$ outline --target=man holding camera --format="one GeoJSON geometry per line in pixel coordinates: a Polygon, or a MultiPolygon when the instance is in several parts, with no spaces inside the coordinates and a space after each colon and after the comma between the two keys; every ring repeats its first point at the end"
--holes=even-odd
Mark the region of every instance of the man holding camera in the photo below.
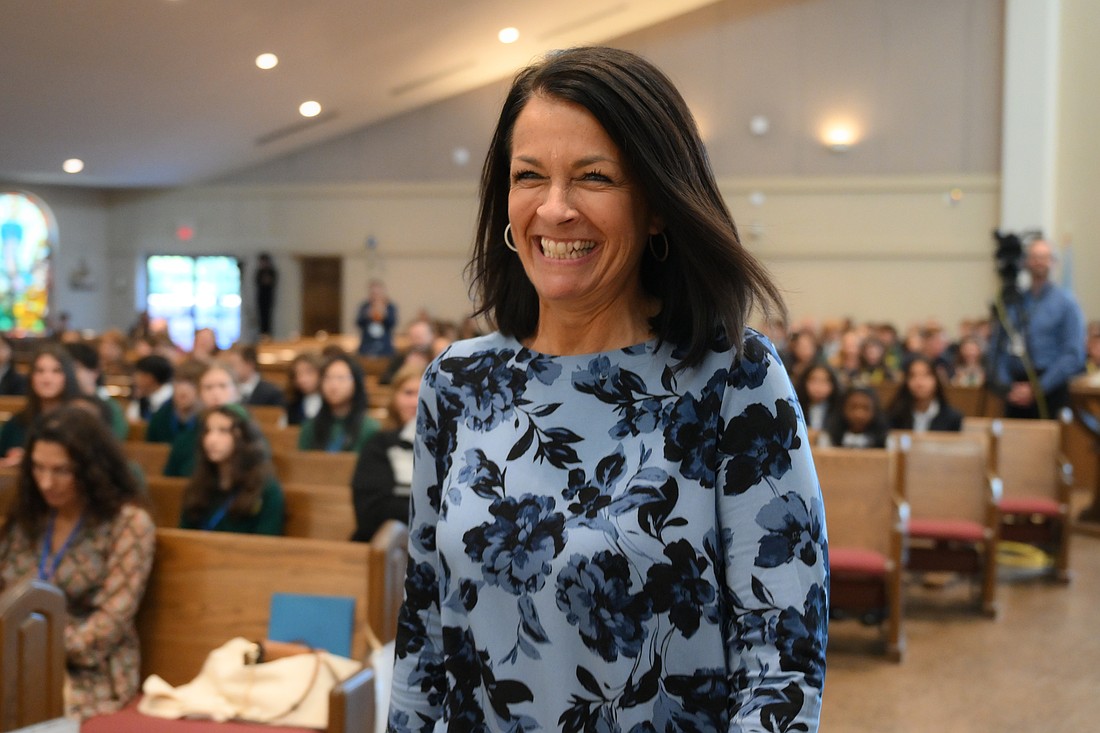
{"type": "Polygon", "coordinates": [[[1006,418],[1054,418],[1062,408],[1069,405],[1068,384],[1072,377],[1085,369],[1085,323],[1082,311],[1072,294],[1050,281],[1051,269],[1055,259],[1050,245],[1043,239],[1036,239],[1029,245],[1025,265],[1030,275],[1031,285],[1014,303],[1007,305],[1002,329],[1007,330],[1007,347],[995,353],[995,380],[1004,392],[1006,418]]]}

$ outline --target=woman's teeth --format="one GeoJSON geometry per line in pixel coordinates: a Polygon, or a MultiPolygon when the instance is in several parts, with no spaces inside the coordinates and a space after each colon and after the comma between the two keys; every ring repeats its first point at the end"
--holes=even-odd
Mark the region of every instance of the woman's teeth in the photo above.
{"type": "Polygon", "coordinates": [[[549,258],[556,259],[574,259],[582,257],[595,247],[595,243],[587,240],[559,241],[541,238],[540,243],[543,255],[549,258]]]}

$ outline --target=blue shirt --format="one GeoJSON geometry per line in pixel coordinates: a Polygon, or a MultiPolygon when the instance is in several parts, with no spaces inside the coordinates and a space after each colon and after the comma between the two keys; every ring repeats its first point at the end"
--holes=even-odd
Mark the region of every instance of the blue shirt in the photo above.
{"type": "MultiPolygon", "coordinates": [[[[1027,351],[1033,366],[1040,375],[1039,384],[1045,394],[1065,385],[1074,376],[1085,369],[1085,321],[1080,307],[1068,292],[1050,283],[1046,283],[1037,294],[1027,290],[1018,304],[1009,308],[1009,317],[1015,329],[1026,328],[1027,351]],[[1026,313],[1026,325],[1022,322],[1026,313]]],[[[1019,358],[1013,355],[1007,343],[997,362],[997,381],[1003,385],[1022,380],[1019,358]]]]}
{"type": "Polygon", "coordinates": [[[565,357],[536,353],[500,333],[455,343],[428,369],[421,388],[413,472],[409,570],[396,650],[389,724],[394,733],[435,730],[527,731],[578,730],[775,730],[772,720],[790,721],[789,730],[816,731],[823,683],[827,617],[826,542],[823,507],[801,412],[779,357],[762,335],[748,332],[742,357],[718,343],[698,367],[676,372],[673,347],[652,342],[604,353],[565,357]]]}

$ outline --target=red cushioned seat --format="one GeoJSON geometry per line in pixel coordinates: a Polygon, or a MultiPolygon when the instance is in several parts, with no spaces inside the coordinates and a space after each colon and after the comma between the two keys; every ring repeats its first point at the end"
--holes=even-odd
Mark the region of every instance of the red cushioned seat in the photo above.
{"type": "Polygon", "coordinates": [[[1048,517],[1057,517],[1062,515],[1062,507],[1058,502],[1050,498],[1034,496],[1034,497],[1025,496],[1023,497],[1006,497],[1001,500],[1000,507],[1002,514],[1013,514],[1040,515],[1048,517]]]}
{"type": "Polygon", "coordinates": [[[859,548],[829,547],[829,558],[830,572],[834,578],[869,577],[883,578],[887,572],[888,562],[887,557],[876,551],[859,548]]]}
{"type": "Polygon", "coordinates": [[[910,518],[908,532],[910,537],[928,539],[970,542],[981,542],[985,536],[984,526],[976,522],[966,520],[926,518],[910,518]]]}
{"type": "Polygon", "coordinates": [[[81,733],[259,733],[269,731],[276,733],[317,733],[317,729],[295,727],[273,726],[251,723],[229,722],[217,722],[206,720],[168,719],[145,715],[137,711],[140,696],[118,712],[111,714],[96,716],[83,722],[80,729],[81,733]]]}

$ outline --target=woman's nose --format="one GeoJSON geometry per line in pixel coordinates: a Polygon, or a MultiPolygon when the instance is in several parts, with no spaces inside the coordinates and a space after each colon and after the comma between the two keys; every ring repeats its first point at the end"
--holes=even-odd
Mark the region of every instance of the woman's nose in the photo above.
{"type": "Polygon", "coordinates": [[[538,215],[548,221],[556,223],[570,220],[576,216],[576,212],[570,199],[570,194],[568,186],[554,183],[547,187],[545,199],[538,208],[538,215]]]}

